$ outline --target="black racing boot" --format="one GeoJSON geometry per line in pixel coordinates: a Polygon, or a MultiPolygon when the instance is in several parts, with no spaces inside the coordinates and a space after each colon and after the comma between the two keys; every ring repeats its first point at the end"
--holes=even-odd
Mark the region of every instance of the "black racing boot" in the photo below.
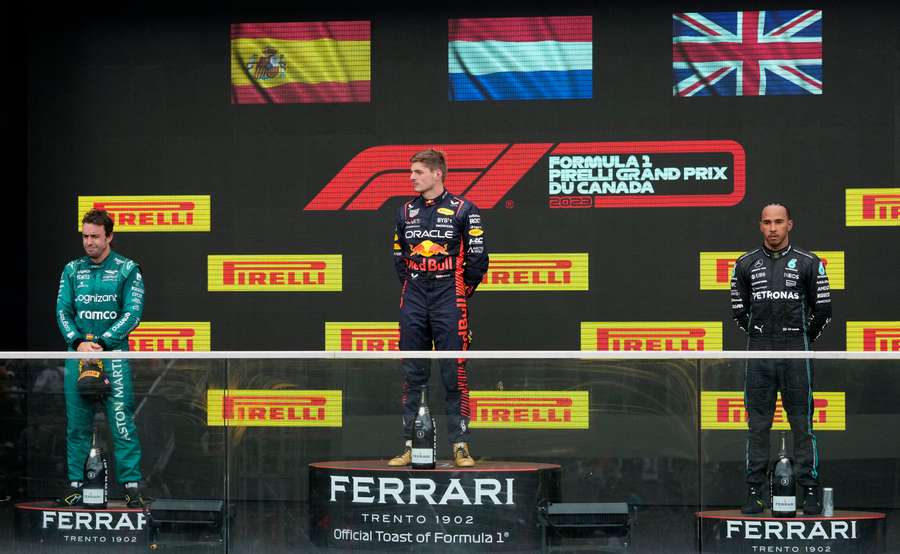
{"type": "Polygon", "coordinates": [[[82,505],[83,503],[82,487],[83,483],[79,481],[71,481],[63,496],[57,499],[57,505],[60,507],[73,507],[82,505]]]}
{"type": "Polygon", "coordinates": [[[746,514],[758,514],[763,512],[767,507],[760,487],[755,485],[748,485],[747,500],[741,509],[741,513],[746,514]]]}
{"type": "Polygon", "coordinates": [[[803,502],[803,511],[804,515],[819,515],[822,511],[822,505],[819,494],[819,486],[808,486],[803,487],[804,491],[803,502]]]}
{"type": "Polygon", "coordinates": [[[143,488],[142,483],[136,481],[132,481],[124,484],[125,494],[124,501],[128,508],[142,508],[146,505],[142,495],[143,488]]]}

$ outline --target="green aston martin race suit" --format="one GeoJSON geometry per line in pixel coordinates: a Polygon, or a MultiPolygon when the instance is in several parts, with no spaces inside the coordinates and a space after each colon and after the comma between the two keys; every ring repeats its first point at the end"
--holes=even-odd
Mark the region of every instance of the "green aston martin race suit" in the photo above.
{"type": "MultiPolygon", "coordinates": [[[[106,351],[128,351],[128,334],[139,324],[143,308],[144,286],[139,266],[135,262],[111,251],[101,264],[94,264],[88,256],[74,260],[66,265],[61,275],[56,310],[57,323],[69,350],[76,350],[80,343],[89,340],[88,335],[106,351]]],[[[104,400],[106,416],[112,433],[118,483],[141,480],[140,464],[141,448],[134,421],[134,404],[131,368],[128,359],[103,360],[106,373],[111,383],[111,392],[104,400]]],[[[82,398],[77,389],[79,360],[66,360],[64,381],[67,421],[67,450],[68,480],[83,481],[83,465],[91,447],[94,406],[82,398]]]]}

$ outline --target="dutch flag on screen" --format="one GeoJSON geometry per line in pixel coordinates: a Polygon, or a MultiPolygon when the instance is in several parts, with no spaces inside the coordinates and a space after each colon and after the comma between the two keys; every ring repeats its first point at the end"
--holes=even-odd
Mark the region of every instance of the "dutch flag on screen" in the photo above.
{"type": "Polygon", "coordinates": [[[448,63],[449,71],[449,99],[458,101],[505,100],[592,99],[592,24],[590,16],[555,17],[451,19],[449,25],[448,63]]]}

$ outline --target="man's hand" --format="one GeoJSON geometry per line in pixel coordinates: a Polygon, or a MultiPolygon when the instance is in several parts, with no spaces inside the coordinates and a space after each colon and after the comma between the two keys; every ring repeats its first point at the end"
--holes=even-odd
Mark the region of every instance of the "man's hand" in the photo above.
{"type": "Polygon", "coordinates": [[[82,352],[86,352],[103,351],[103,348],[97,343],[93,342],[83,341],[77,346],[77,351],[82,352]]]}
{"type": "MultiPolygon", "coordinates": [[[[104,351],[101,345],[94,342],[84,341],[77,346],[77,351],[82,352],[95,352],[104,351]]],[[[84,363],[93,363],[97,361],[93,359],[86,359],[84,363]]]]}

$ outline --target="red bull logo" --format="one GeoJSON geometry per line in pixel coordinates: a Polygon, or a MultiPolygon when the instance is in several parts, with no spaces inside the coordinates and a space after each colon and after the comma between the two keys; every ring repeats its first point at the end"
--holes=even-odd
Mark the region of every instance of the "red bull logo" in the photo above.
{"type": "Polygon", "coordinates": [[[431,241],[432,240],[425,240],[420,243],[411,247],[411,254],[426,257],[426,258],[438,255],[448,256],[449,254],[445,246],[431,241]]]}

